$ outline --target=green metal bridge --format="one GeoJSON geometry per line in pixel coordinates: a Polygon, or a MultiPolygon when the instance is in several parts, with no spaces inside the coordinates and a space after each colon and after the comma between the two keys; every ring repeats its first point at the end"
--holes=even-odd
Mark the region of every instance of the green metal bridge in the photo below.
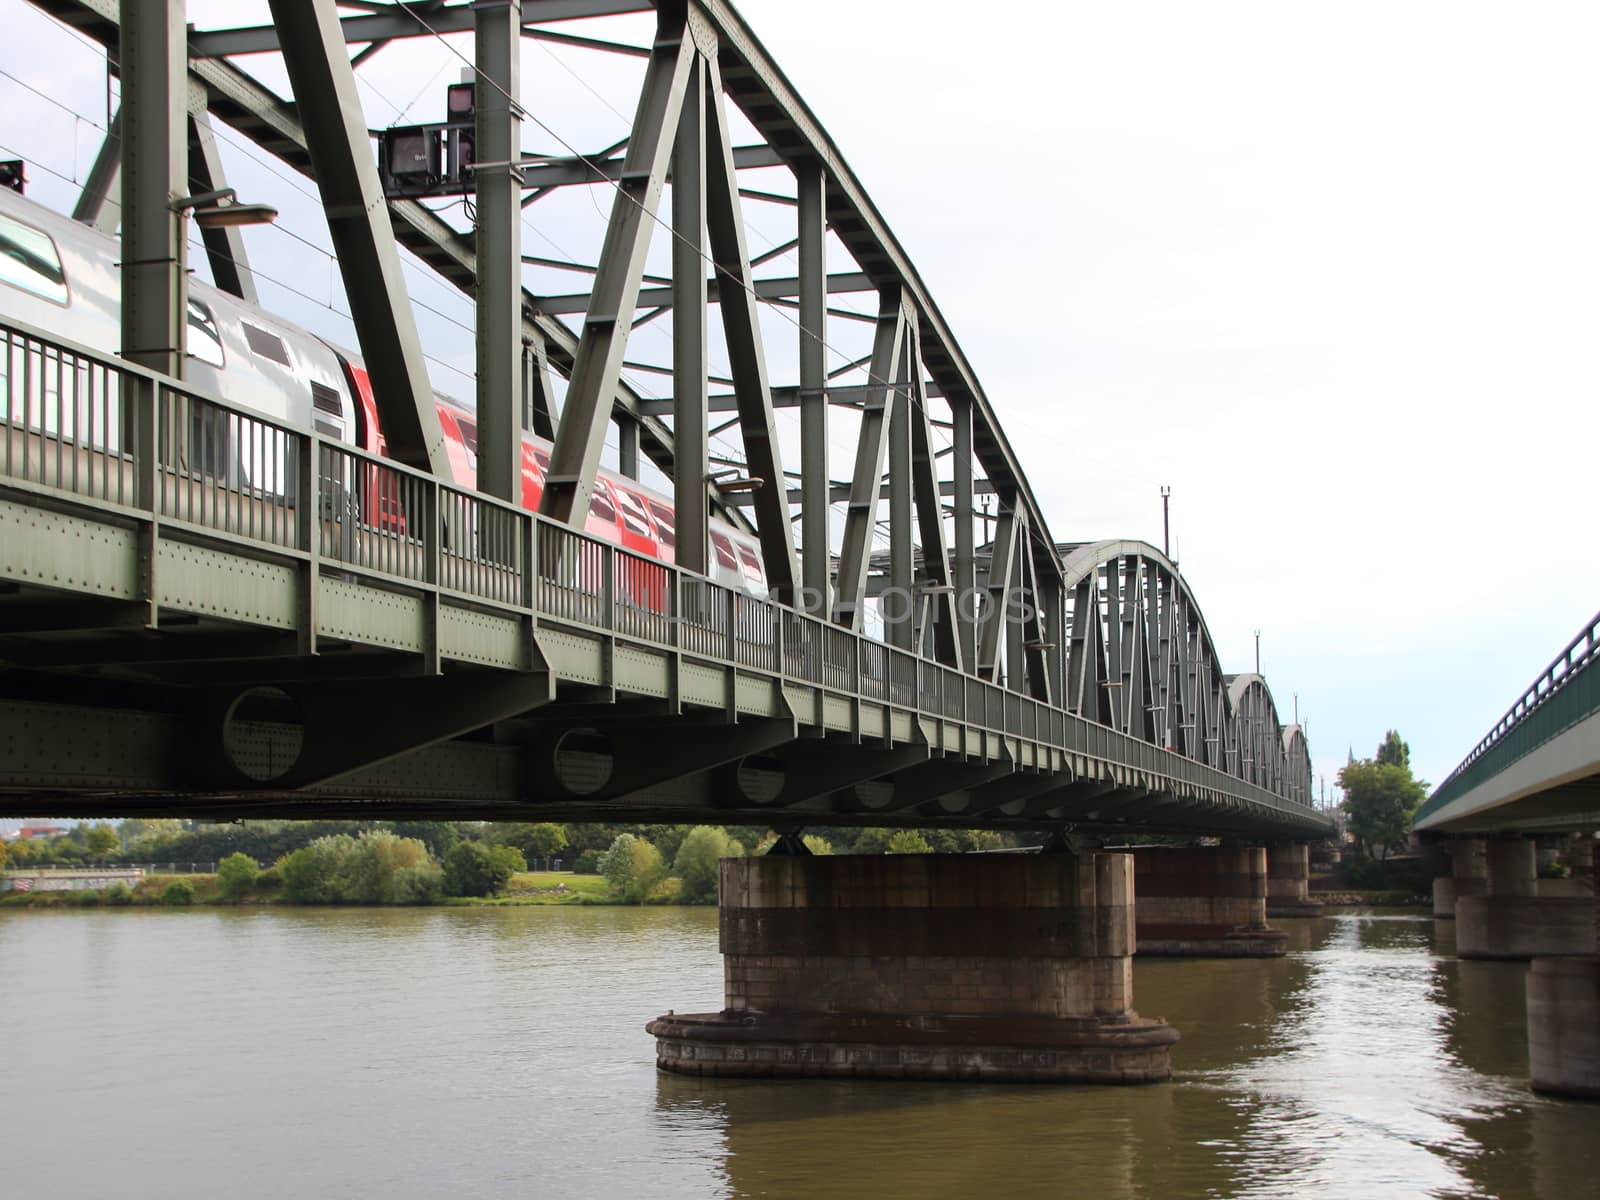
{"type": "Polygon", "coordinates": [[[1598,613],[1543,671],[1419,809],[1414,823],[1417,830],[1440,833],[1473,833],[1600,830],[1600,670],[1594,669],[1600,650],[1600,617],[1598,613]]]}
{"type": "MultiPolygon", "coordinates": [[[[1304,731],[1283,724],[1259,674],[1224,675],[1194,597],[1164,552],[1142,542],[1056,543],[992,404],[913,265],[832,140],[739,15],[721,0],[525,0],[504,4],[378,4],[344,17],[329,0],[274,0],[272,26],[195,31],[180,1],[34,0],[114,59],[124,102],[73,215],[122,234],[120,358],[16,320],[0,326],[4,397],[0,498],[0,808],[74,815],[438,816],[962,825],[1313,839],[1332,827],[1313,806],[1304,731]],[[185,213],[225,184],[207,151],[212,120],[316,184],[391,458],[186,384],[185,213]],[[470,223],[383,190],[354,81],[362,62],[395,39],[474,36],[476,154],[470,223]],[[519,141],[517,45],[536,37],[644,64],[631,137],[595,153],[527,159],[519,141]],[[477,490],[453,484],[398,254],[402,247],[474,300],[477,317],[477,490]],[[612,203],[593,261],[552,264],[593,279],[587,296],[533,291],[519,233],[535,200],[567,187],[599,187],[612,203]],[[585,533],[603,441],[615,423],[620,474],[637,479],[642,458],[669,482],[678,526],[672,563],[585,533]],[[708,550],[709,517],[735,524],[760,546],[767,595],[716,583],[708,550]],[[761,306],[795,313],[798,379],[770,378],[761,306]],[[654,20],[648,46],[558,32],[561,22],[642,13],[654,20]],[[553,448],[539,513],[520,506],[520,449],[535,434],[553,448]],[[745,204],[794,213],[793,238],[752,258],[745,204]],[[828,418],[844,409],[860,434],[848,479],[829,471],[828,418]],[[707,448],[720,410],[751,492],[731,487],[707,448]],[[646,321],[672,327],[670,362],[645,362],[627,335],[646,321]],[[799,470],[785,472],[775,410],[799,408],[799,470]],[[874,633],[866,615],[885,588],[919,600],[874,633]],[[643,274],[655,227],[672,241],[671,279],[643,274]],[[634,392],[623,367],[671,379],[670,399],[634,392]],[[877,314],[829,307],[835,291],[876,292],[877,314]],[[292,101],[246,67],[280,55],[292,101]],[[717,325],[727,341],[727,377],[711,374],[705,340],[717,325]],[[794,257],[794,277],[758,275],[766,261],[794,257]],[[734,107],[760,144],[732,145],[734,107]],[[827,272],[829,238],[857,270],[827,272]],[[557,412],[549,375],[567,380],[557,412]]],[[[253,297],[243,240],[218,234],[204,242],[218,288],[253,297]]]]}

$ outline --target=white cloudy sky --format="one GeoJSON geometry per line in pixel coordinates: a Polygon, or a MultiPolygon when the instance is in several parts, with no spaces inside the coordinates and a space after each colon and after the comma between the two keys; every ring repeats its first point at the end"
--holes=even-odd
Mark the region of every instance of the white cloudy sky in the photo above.
{"type": "MultiPolygon", "coordinates": [[[[1285,720],[1298,691],[1320,774],[1331,780],[1349,745],[1368,755],[1390,726],[1407,736],[1420,774],[1437,783],[1600,603],[1590,472],[1600,301],[1600,160],[1593,148],[1600,82],[1592,67],[1600,10],[1585,3],[1014,3],[971,4],[748,0],[739,7],[828,129],[908,251],[985,384],[1059,540],[1160,535],[1159,485],[1171,485],[1177,547],[1229,671],[1250,668],[1254,628],[1285,720]]],[[[81,121],[0,75],[0,146],[37,164],[35,196],[64,207],[89,163],[105,107],[102,59],[21,0],[0,0],[0,68],[83,115],[81,121]]],[[[524,95],[550,132],[529,130],[528,150],[600,149],[626,132],[639,64],[530,44],[524,51],[524,95]]],[[[253,253],[301,296],[264,283],[263,302],[335,338],[352,340],[329,262],[290,235],[328,244],[311,201],[227,142],[223,149],[242,194],[279,204],[287,230],[250,231],[253,253]]],[[[435,43],[386,49],[364,73],[368,125],[436,119],[459,66],[435,43]]],[[[446,316],[418,312],[441,387],[470,395],[470,305],[413,271],[413,296],[446,316]]],[[[526,253],[582,252],[609,197],[580,189],[531,209],[526,253]]],[[[203,28],[250,19],[265,4],[192,0],[189,17],[203,28]]],[[[631,16],[572,30],[646,41],[651,19],[631,16]]],[[[755,215],[754,249],[785,238],[782,210],[755,215]]],[[[834,475],[848,474],[848,423],[836,431],[834,475]]],[[[263,79],[282,79],[271,59],[257,60],[263,79]]],[[[775,315],[768,338],[794,337],[775,315]]],[[[793,356],[773,349],[775,376],[793,356]]]]}

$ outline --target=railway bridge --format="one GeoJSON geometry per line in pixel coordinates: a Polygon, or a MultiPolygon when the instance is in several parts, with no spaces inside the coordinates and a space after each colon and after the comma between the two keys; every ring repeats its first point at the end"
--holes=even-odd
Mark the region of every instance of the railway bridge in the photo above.
{"type": "Polygon", "coordinates": [[[340,816],[761,822],[792,834],[808,823],[984,826],[1047,831],[1054,854],[826,861],[782,855],[724,866],[728,1014],[656,1023],[663,1066],[695,1072],[1136,1080],[1164,1077],[1172,1030],[1133,1012],[1128,962],[1136,940],[1174,952],[1278,953],[1264,922],[1267,894],[1304,902],[1306,843],[1331,832],[1312,800],[1305,733],[1282,723],[1262,676],[1224,673],[1196,598],[1166,553],[1141,541],[1056,542],[991,402],[916,271],[838,149],[736,11],[720,0],[550,0],[369,4],[346,16],[329,0],[272,0],[270,26],[188,29],[181,1],[35,0],[38,6],[106,48],[122,105],[74,216],[120,235],[120,354],[38,321],[0,319],[6,434],[0,465],[0,792],[9,807],[71,815],[340,816]],[[193,379],[186,251],[192,214],[216,286],[253,302],[253,272],[213,146],[219,132],[282,160],[321,195],[383,446],[271,412],[193,379]],[[560,124],[519,102],[520,44],[531,38],[642,62],[638,104],[627,141],[586,153],[528,154],[522,133],[560,124]],[[438,176],[399,179],[390,139],[375,163],[355,75],[385,45],[435,38],[469,66],[469,117],[404,133],[447,148],[438,176]],[[473,463],[451,460],[401,267],[401,247],[473,299],[477,344],[473,463]],[[592,263],[523,254],[543,197],[587,188],[610,209],[592,263]],[[672,501],[653,550],[629,541],[626,511],[596,529],[609,436],[617,472],[672,501]],[[751,252],[751,209],[788,214],[793,236],[761,254],[751,252]],[[756,573],[718,563],[717,528],[737,529],[761,550],[756,573]],[[1148,831],[1207,840],[1203,846],[1127,855],[1103,848],[1148,831]],[[594,36],[586,20],[653,14],[640,41],[594,36]],[[538,508],[527,507],[527,448],[542,439],[538,508]],[[452,185],[474,203],[448,210],[424,202],[452,185]],[[247,67],[281,64],[292,98],[247,67]],[[854,450],[836,480],[829,445],[843,434],[854,450]],[[637,329],[671,329],[655,359],[637,329]],[[552,290],[551,275],[591,281],[580,294],[552,290]],[[640,378],[670,381],[670,397],[647,395],[640,378]],[[839,307],[846,293],[867,293],[875,308],[839,307]]]}

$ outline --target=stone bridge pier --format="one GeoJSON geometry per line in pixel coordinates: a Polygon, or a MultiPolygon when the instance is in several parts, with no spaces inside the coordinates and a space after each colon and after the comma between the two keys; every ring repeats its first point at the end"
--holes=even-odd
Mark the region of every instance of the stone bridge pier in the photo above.
{"type": "Polygon", "coordinates": [[[1277,957],[1286,952],[1287,935],[1268,926],[1268,850],[1258,847],[1181,847],[1149,846],[1134,848],[1137,944],[1140,955],[1207,957],[1277,957]]]}
{"type": "Polygon", "coordinates": [[[1133,1008],[1131,958],[1135,948],[1133,855],[1095,852],[1027,855],[763,856],[721,863],[720,940],[725,969],[725,1006],[720,1013],[663,1016],[650,1023],[660,1067],[677,1073],[718,1076],[790,1076],[1137,1084],[1168,1079],[1176,1031],[1160,1020],[1141,1018],[1133,1008]]]}
{"type": "Polygon", "coordinates": [[[1540,895],[1536,869],[1536,844],[1532,837],[1493,838],[1486,842],[1484,894],[1475,896],[1458,895],[1455,904],[1457,953],[1464,958],[1497,959],[1525,959],[1537,956],[1593,954],[1597,952],[1594,897],[1540,895]]]}

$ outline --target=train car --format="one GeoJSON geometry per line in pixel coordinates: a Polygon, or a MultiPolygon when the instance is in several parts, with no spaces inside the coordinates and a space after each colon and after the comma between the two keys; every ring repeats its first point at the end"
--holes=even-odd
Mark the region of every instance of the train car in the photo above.
{"type": "MultiPolygon", "coordinates": [[[[368,375],[361,356],[199,280],[190,279],[188,305],[186,382],[264,418],[385,456],[386,445],[368,375]]],[[[0,320],[14,320],[111,356],[119,352],[121,336],[120,241],[5,189],[0,189],[0,320]]],[[[604,468],[598,473],[585,532],[645,557],[668,563],[675,561],[675,517],[671,498],[604,468]]],[[[766,595],[766,576],[757,541],[731,524],[714,518],[711,523],[711,580],[760,597],[766,595]]],[[[434,397],[455,485],[472,489],[476,483],[477,424],[474,409],[440,392],[434,397]]],[[[522,433],[522,505],[536,512],[550,464],[551,442],[522,433]]],[[[373,525],[399,519],[397,515],[374,510],[364,516],[373,525]]]]}

